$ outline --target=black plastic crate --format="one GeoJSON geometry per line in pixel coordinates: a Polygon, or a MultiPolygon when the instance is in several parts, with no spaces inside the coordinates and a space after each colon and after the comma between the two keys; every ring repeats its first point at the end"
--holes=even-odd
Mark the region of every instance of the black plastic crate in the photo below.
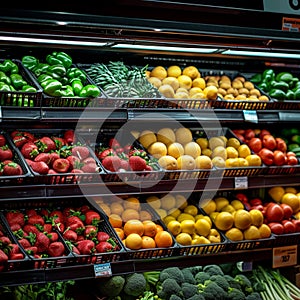
{"type": "MultiPolygon", "coordinates": [[[[10,91],[6,92],[4,91],[0,91],[0,106],[10,106],[17,107],[21,109],[25,108],[38,107],[38,109],[41,105],[42,97],[42,90],[38,83],[29,71],[23,66],[21,61],[17,59],[11,59],[13,63],[17,65],[19,70],[18,74],[22,76],[22,77],[28,84],[36,89],[36,92],[26,92],[15,90],[17,91],[10,91]]],[[[0,63],[2,63],[6,60],[0,58],[0,63]]]]}
{"type": "Polygon", "coordinates": [[[275,238],[273,247],[277,247],[293,245],[297,245],[299,244],[300,236],[300,232],[296,232],[294,233],[278,234],[273,234],[274,238],[275,238]]]}

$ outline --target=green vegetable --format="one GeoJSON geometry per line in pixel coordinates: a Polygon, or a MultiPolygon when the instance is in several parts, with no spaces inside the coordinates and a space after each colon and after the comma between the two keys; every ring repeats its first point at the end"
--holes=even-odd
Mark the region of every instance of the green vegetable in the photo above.
{"type": "Polygon", "coordinates": [[[300,100],[300,88],[298,88],[298,89],[294,91],[294,94],[295,100],[300,100]]]}
{"type": "Polygon", "coordinates": [[[41,75],[37,77],[38,82],[40,83],[44,81],[49,79],[53,79],[52,76],[45,74],[41,74],[41,75]]]}
{"type": "Polygon", "coordinates": [[[182,282],[181,288],[182,294],[185,300],[186,299],[190,298],[194,295],[198,293],[198,289],[197,285],[186,282],[184,282],[183,284],[182,282]]]}
{"type": "Polygon", "coordinates": [[[53,52],[52,55],[53,57],[59,61],[60,61],[60,65],[61,63],[66,69],[70,68],[72,64],[72,60],[71,56],[70,56],[66,53],[61,51],[59,52],[53,52]]]}
{"type": "Polygon", "coordinates": [[[95,285],[97,289],[101,294],[103,296],[108,297],[108,299],[112,299],[120,294],[123,289],[125,282],[125,277],[120,275],[116,275],[108,278],[104,278],[96,279],[95,281],[95,285]]]}
{"type": "Polygon", "coordinates": [[[184,276],[180,268],[178,267],[170,267],[163,269],[160,274],[160,278],[159,278],[162,283],[166,278],[171,278],[174,279],[180,286],[184,281],[184,276]]]}
{"type": "Polygon", "coordinates": [[[73,79],[76,78],[80,80],[83,84],[86,82],[86,74],[81,69],[74,67],[69,69],[68,69],[66,74],[69,79],[73,79]]]}
{"type": "Polygon", "coordinates": [[[96,86],[91,84],[89,84],[85,86],[81,89],[79,96],[82,97],[89,97],[94,98],[100,95],[101,93],[100,89],[96,86]]]}
{"type": "Polygon", "coordinates": [[[184,277],[184,282],[187,282],[192,284],[196,284],[196,281],[193,274],[191,269],[189,268],[183,268],[181,271],[184,277]]]}
{"type": "Polygon", "coordinates": [[[262,78],[264,82],[269,82],[275,79],[275,73],[273,69],[268,69],[264,70],[264,71],[262,75],[262,78]]]}
{"type": "Polygon", "coordinates": [[[19,68],[17,64],[15,64],[12,60],[8,59],[7,59],[1,64],[0,65],[0,71],[5,73],[8,74],[18,73],[19,72],[19,68]]]}
{"type": "Polygon", "coordinates": [[[49,68],[51,66],[48,64],[42,63],[38,63],[37,65],[32,68],[34,69],[31,69],[33,73],[34,73],[36,77],[38,77],[42,74],[45,74],[49,68]]]}
{"type": "Polygon", "coordinates": [[[133,273],[125,276],[125,283],[123,289],[124,293],[130,296],[134,296],[136,297],[142,294],[143,294],[146,289],[146,280],[142,273],[133,273]]]}
{"type": "Polygon", "coordinates": [[[159,287],[158,291],[157,289],[157,294],[160,298],[164,299],[169,300],[172,295],[181,296],[182,296],[182,292],[181,287],[175,279],[171,278],[168,278],[164,280],[159,287]]]}
{"type": "Polygon", "coordinates": [[[0,82],[0,91],[5,92],[7,92],[11,91],[11,87],[7,84],[3,82],[0,82]]]}
{"type": "Polygon", "coordinates": [[[283,81],[287,83],[289,83],[292,79],[293,81],[293,77],[294,77],[291,73],[287,72],[281,72],[277,74],[275,78],[277,82],[278,81],[283,81]]]}
{"type": "Polygon", "coordinates": [[[288,90],[286,93],[286,98],[289,100],[295,100],[295,94],[292,90],[288,90]]]}
{"type": "Polygon", "coordinates": [[[1,82],[5,83],[9,85],[11,84],[11,80],[9,76],[7,76],[4,72],[0,71],[0,82],[1,82]]]}
{"type": "Polygon", "coordinates": [[[286,96],[285,92],[279,89],[271,89],[269,92],[269,96],[272,98],[274,98],[281,101],[286,100],[286,96]]]}
{"type": "Polygon", "coordinates": [[[55,79],[58,79],[66,75],[66,68],[61,64],[55,64],[57,65],[52,65],[48,67],[46,74],[50,75],[51,76],[55,79]]]}
{"type": "Polygon", "coordinates": [[[59,96],[66,97],[74,97],[74,95],[73,88],[69,85],[64,85],[66,86],[62,86],[62,88],[60,90],[61,95],[59,96]]]}
{"type": "Polygon", "coordinates": [[[208,280],[203,284],[199,284],[198,287],[198,292],[202,295],[203,295],[206,300],[219,300],[226,299],[227,295],[227,291],[226,293],[220,286],[218,286],[216,282],[208,280]]]}
{"type": "Polygon", "coordinates": [[[82,80],[80,80],[76,78],[72,80],[71,79],[72,90],[73,88],[74,95],[79,96],[81,91],[83,87],[83,85],[81,81],[82,80]]]}
{"type": "Polygon", "coordinates": [[[11,73],[10,77],[12,85],[16,88],[16,90],[22,89],[23,86],[27,84],[27,83],[20,74],[14,74],[16,73],[12,74],[11,73]]]}
{"type": "Polygon", "coordinates": [[[271,89],[277,89],[281,90],[285,92],[287,92],[289,88],[289,84],[283,81],[271,81],[269,86],[270,86],[271,89]]]}
{"type": "Polygon", "coordinates": [[[22,59],[22,63],[24,66],[30,70],[32,70],[39,64],[39,60],[35,57],[33,56],[29,56],[29,55],[27,56],[23,56],[22,59]]]}
{"type": "Polygon", "coordinates": [[[25,84],[24,86],[23,84],[22,91],[25,92],[37,92],[37,89],[34,87],[30,85],[25,84]]]}
{"type": "Polygon", "coordinates": [[[58,59],[53,55],[52,54],[48,54],[46,57],[46,62],[50,65],[62,64],[62,61],[58,59]]]}
{"type": "Polygon", "coordinates": [[[250,80],[252,83],[257,84],[261,83],[263,79],[263,78],[261,73],[256,73],[258,74],[253,75],[250,80]]]}
{"type": "Polygon", "coordinates": [[[62,88],[62,85],[60,81],[53,79],[49,79],[42,82],[41,85],[45,93],[51,96],[59,96],[61,95],[57,95],[58,91],[62,88]]]}
{"type": "Polygon", "coordinates": [[[258,84],[258,87],[265,92],[267,92],[269,89],[269,84],[268,86],[267,82],[260,82],[262,83],[258,84]]]}
{"type": "Polygon", "coordinates": [[[228,295],[228,299],[235,300],[244,300],[246,296],[243,292],[243,291],[240,290],[235,288],[229,288],[228,295]]]}
{"type": "Polygon", "coordinates": [[[195,276],[195,279],[198,284],[202,284],[207,280],[209,280],[210,276],[209,274],[203,271],[199,271],[195,276]]]}
{"type": "Polygon", "coordinates": [[[210,275],[222,275],[223,277],[224,273],[220,266],[219,265],[211,264],[209,265],[207,265],[203,267],[203,271],[209,274],[210,275]]]}

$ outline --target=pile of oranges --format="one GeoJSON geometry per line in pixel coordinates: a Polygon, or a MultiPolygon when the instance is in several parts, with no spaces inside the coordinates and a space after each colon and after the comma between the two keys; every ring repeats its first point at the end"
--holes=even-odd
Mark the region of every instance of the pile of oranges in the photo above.
{"type": "Polygon", "coordinates": [[[115,197],[108,199],[102,199],[96,202],[106,214],[111,225],[127,249],[134,250],[156,248],[168,248],[173,246],[173,239],[171,234],[167,231],[164,228],[161,224],[154,220],[151,214],[147,203],[141,203],[138,198],[132,196],[125,199],[115,197]]]}

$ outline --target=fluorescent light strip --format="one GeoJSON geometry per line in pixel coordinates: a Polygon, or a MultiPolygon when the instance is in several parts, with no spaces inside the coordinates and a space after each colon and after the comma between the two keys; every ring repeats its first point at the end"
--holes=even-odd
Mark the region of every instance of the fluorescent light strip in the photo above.
{"type": "Polygon", "coordinates": [[[15,42],[13,41],[22,42],[40,43],[53,44],[57,44],[74,45],[78,45],[83,46],[81,45],[90,46],[102,46],[106,45],[106,43],[88,42],[77,41],[63,40],[42,39],[34,38],[28,38],[16,37],[12,37],[0,36],[0,41],[6,41],[15,42]]]}
{"type": "Polygon", "coordinates": [[[229,55],[234,55],[249,56],[253,56],[268,57],[287,58],[300,58],[300,54],[285,53],[267,52],[245,51],[227,50],[223,52],[222,53],[222,54],[229,55]]]}
{"type": "Polygon", "coordinates": [[[187,48],[179,47],[157,46],[151,45],[141,45],[123,44],[118,44],[111,46],[114,48],[124,48],[129,49],[148,50],[154,50],[165,51],[182,52],[201,53],[212,53],[216,51],[217,51],[217,49],[205,48],[193,48],[185,47],[187,48]]]}

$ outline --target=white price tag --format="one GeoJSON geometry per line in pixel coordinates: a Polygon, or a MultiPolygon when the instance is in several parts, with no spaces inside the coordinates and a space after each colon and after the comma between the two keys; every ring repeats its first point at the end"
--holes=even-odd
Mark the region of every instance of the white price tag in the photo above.
{"type": "Polygon", "coordinates": [[[293,245],[289,246],[286,246],[273,248],[273,258],[272,267],[275,268],[281,267],[292,266],[297,264],[297,245],[293,245]]]}
{"type": "Polygon", "coordinates": [[[253,263],[251,262],[245,262],[241,261],[243,262],[237,262],[236,265],[239,271],[240,270],[242,272],[252,271],[253,267],[253,263]]]}
{"type": "Polygon", "coordinates": [[[94,266],[94,270],[95,276],[96,278],[103,277],[108,277],[112,276],[111,266],[110,263],[105,263],[103,264],[95,264],[94,266]]]}
{"type": "Polygon", "coordinates": [[[254,110],[243,110],[244,120],[250,122],[254,123],[258,123],[258,119],[257,112],[254,110]]]}
{"type": "Polygon", "coordinates": [[[246,176],[242,177],[235,177],[235,189],[247,189],[248,187],[248,177],[244,177],[246,176]]]}

